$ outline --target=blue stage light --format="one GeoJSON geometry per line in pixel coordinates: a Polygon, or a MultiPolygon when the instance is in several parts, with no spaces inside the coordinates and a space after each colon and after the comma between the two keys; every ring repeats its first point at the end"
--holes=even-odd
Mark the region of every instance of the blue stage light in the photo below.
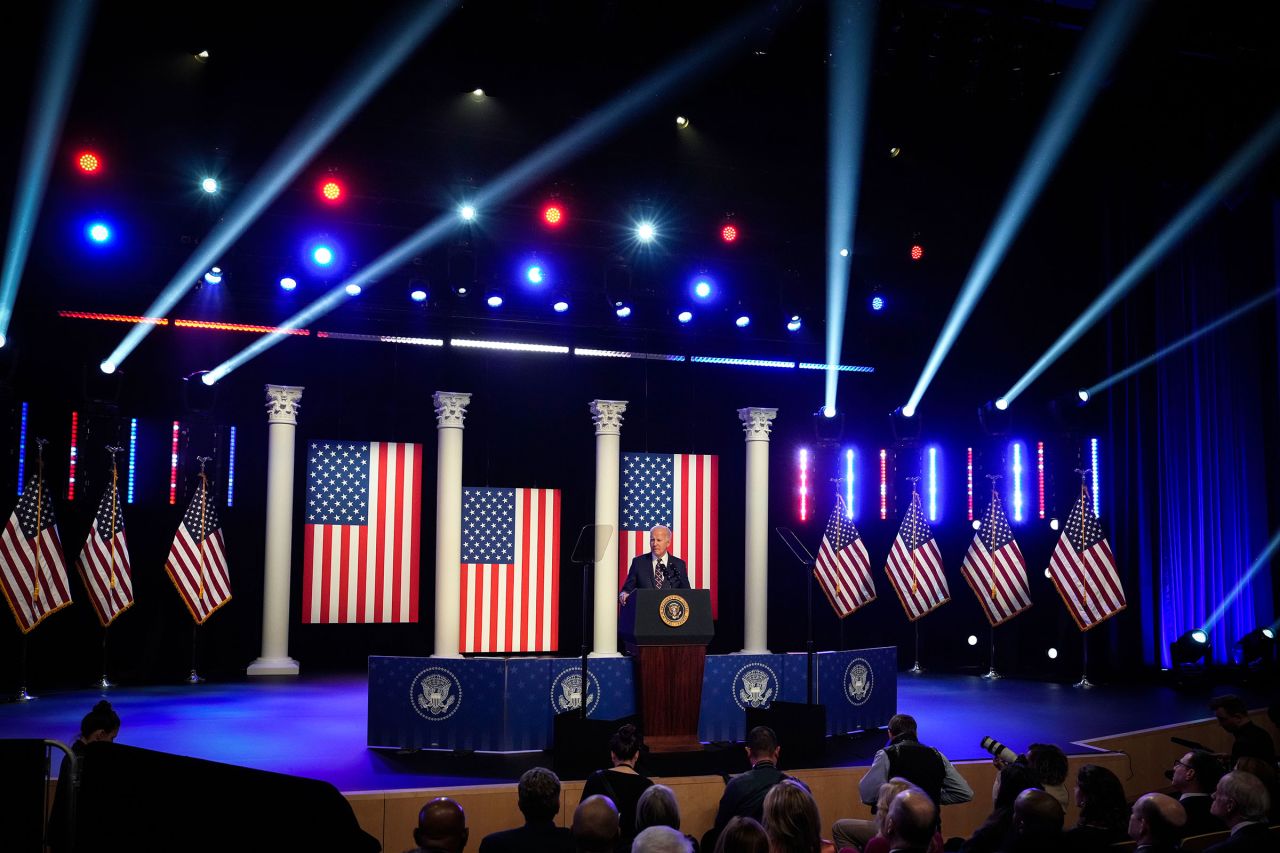
{"type": "Polygon", "coordinates": [[[350,296],[358,296],[362,291],[360,284],[351,283],[345,286],[344,291],[350,296]]]}
{"type": "Polygon", "coordinates": [[[21,407],[20,436],[19,435],[17,492],[19,496],[23,495],[25,482],[25,456],[27,439],[29,408],[29,402],[22,402],[21,407]]]}
{"type": "Polygon", "coordinates": [[[314,262],[322,266],[328,266],[333,260],[334,254],[332,249],[325,245],[321,245],[314,248],[312,252],[312,258],[314,262]]]}
{"type": "Polygon", "coordinates": [[[424,290],[419,288],[411,291],[410,296],[411,300],[419,303],[424,302],[427,298],[427,292],[424,290]]]}
{"type": "Polygon", "coordinates": [[[735,325],[739,328],[747,328],[750,324],[751,320],[748,315],[739,315],[735,321],[735,325]]]}
{"type": "Polygon", "coordinates": [[[789,332],[796,332],[800,330],[802,326],[802,321],[799,315],[793,315],[787,323],[786,327],[789,332]]]}
{"type": "Polygon", "coordinates": [[[235,465],[236,459],[237,437],[237,428],[231,425],[230,430],[228,461],[227,488],[226,506],[232,507],[234,503],[235,465]]]}
{"type": "Polygon", "coordinates": [[[497,308],[502,306],[504,301],[502,297],[497,294],[489,295],[486,301],[487,305],[492,308],[497,308]]]}
{"type": "Polygon", "coordinates": [[[1023,478],[1022,445],[1015,441],[1010,447],[1012,459],[1011,469],[1013,492],[1013,520],[1021,523],[1024,519],[1023,478]]]}
{"type": "Polygon", "coordinates": [[[1090,398],[1090,393],[1087,389],[1082,389],[1077,392],[1077,396],[1081,403],[1087,403],[1090,398]]]}
{"type": "Polygon", "coordinates": [[[465,204],[459,208],[459,215],[463,221],[470,222],[475,220],[477,213],[476,209],[473,205],[465,204]]]}
{"type": "Polygon", "coordinates": [[[1007,410],[1009,406],[1009,403],[1007,399],[1002,397],[995,401],[995,406],[997,410],[1003,411],[1007,410]]]}
{"type": "Polygon", "coordinates": [[[206,284],[215,285],[221,283],[223,276],[222,270],[218,267],[214,267],[209,271],[204,274],[203,279],[206,284]]]}
{"type": "Polygon", "coordinates": [[[97,221],[87,226],[86,230],[86,234],[90,241],[99,244],[104,244],[110,241],[112,237],[112,233],[110,228],[105,222],[97,221]]]}
{"type": "Polygon", "coordinates": [[[557,313],[563,313],[568,311],[569,307],[569,303],[564,300],[558,300],[553,305],[553,310],[557,313]]]}
{"type": "Polygon", "coordinates": [[[544,282],[544,270],[542,266],[538,264],[531,264],[525,268],[525,278],[530,284],[539,285],[544,282]]]}
{"type": "Polygon", "coordinates": [[[822,415],[826,418],[830,419],[835,417],[837,413],[836,409],[832,406],[827,405],[823,407],[821,411],[822,415]]]}
{"type": "Polygon", "coordinates": [[[624,319],[630,317],[632,313],[632,308],[628,305],[624,304],[620,304],[616,306],[615,312],[618,317],[624,319]]]}
{"type": "Polygon", "coordinates": [[[695,297],[702,300],[706,300],[710,298],[713,292],[713,288],[711,283],[706,277],[699,277],[695,282],[693,286],[693,293],[695,297]]]}
{"type": "Polygon", "coordinates": [[[929,520],[935,523],[938,519],[938,447],[929,447],[928,452],[928,481],[927,488],[928,492],[929,520]]]}
{"type": "Polygon", "coordinates": [[[285,276],[279,280],[279,286],[286,291],[294,291],[297,287],[297,282],[294,278],[285,276]]]}
{"type": "Polygon", "coordinates": [[[886,304],[885,300],[883,297],[876,295],[871,300],[871,309],[878,312],[883,310],[886,304]]]}
{"type": "Polygon", "coordinates": [[[636,237],[641,243],[650,243],[656,238],[657,234],[655,226],[646,220],[637,224],[635,231],[636,237]]]}
{"type": "Polygon", "coordinates": [[[1099,440],[1096,438],[1090,438],[1090,449],[1093,511],[1095,516],[1100,516],[1099,475],[1099,454],[1098,450],[1099,440]]]}
{"type": "Polygon", "coordinates": [[[127,476],[127,503],[134,504],[135,488],[135,477],[137,442],[137,418],[132,418],[130,424],[129,455],[128,459],[127,476]]]}
{"type": "Polygon", "coordinates": [[[692,311],[684,310],[677,315],[677,320],[682,324],[688,324],[693,318],[692,311]]]}
{"type": "Polygon", "coordinates": [[[201,187],[206,193],[211,194],[217,193],[219,189],[219,184],[217,180],[210,177],[202,180],[201,187]]]}

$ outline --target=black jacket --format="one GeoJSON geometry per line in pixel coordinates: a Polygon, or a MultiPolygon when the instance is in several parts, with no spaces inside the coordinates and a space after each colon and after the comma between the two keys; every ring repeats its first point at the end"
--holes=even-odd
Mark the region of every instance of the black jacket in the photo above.
{"type": "Polygon", "coordinates": [[[551,821],[538,824],[527,824],[523,827],[491,833],[482,840],[479,847],[479,853],[528,853],[528,851],[540,851],[540,853],[574,853],[575,846],[570,829],[555,826],[551,821]]]}
{"type": "Polygon", "coordinates": [[[789,777],[776,768],[772,762],[761,761],[750,770],[730,780],[721,799],[713,828],[720,831],[733,817],[740,816],[751,817],[758,821],[762,821],[763,802],[768,791],[779,782],[789,777]]]}

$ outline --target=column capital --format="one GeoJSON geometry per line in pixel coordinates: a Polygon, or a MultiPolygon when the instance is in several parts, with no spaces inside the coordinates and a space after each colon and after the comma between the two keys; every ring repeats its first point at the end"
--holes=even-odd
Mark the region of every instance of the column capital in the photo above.
{"type": "Polygon", "coordinates": [[[297,416],[300,405],[300,400],[304,390],[303,386],[288,386],[267,384],[265,388],[268,418],[269,423],[283,423],[293,425],[297,425],[297,416]]]}
{"type": "Polygon", "coordinates": [[[589,404],[596,435],[608,434],[619,435],[623,419],[623,414],[626,410],[627,401],[596,399],[589,404]]]}
{"type": "Polygon", "coordinates": [[[770,440],[771,422],[777,415],[778,408],[747,407],[736,410],[744,425],[745,441],[766,441],[770,440]]]}
{"type": "Polygon", "coordinates": [[[471,393],[438,391],[433,394],[433,399],[438,429],[445,428],[464,428],[465,411],[471,399],[471,393]]]}

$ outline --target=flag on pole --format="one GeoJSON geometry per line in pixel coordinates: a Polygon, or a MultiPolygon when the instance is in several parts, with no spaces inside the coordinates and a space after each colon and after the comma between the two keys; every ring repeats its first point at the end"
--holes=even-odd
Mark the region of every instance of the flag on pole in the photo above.
{"type": "Polygon", "coordinates": [[[650,552],[649,533],[653,527],[662,524],[672,529],[671,553],[685,560],[690,588],[710,590],[714,619],[718,613],[718,455],[623,453],[621,461],[619,588],[624,584],[632,558],[650,552]]]}
{"type": "Polygon", "coordinates": [[[1094,514],[1088,490],[1082,485],[1081,495],[1071,512],[1051,558],[1049,568],[1050,577],[1080,630],[1086,631],[1124,610],[1127,604],[1113,554],[1103,533],[1098,517],[1094,514]]]}
{"type": "Polygon", "coordinates": [[[913,489],[911,502],[889,554],[885,569],[891,583],[910,621],[915,621],[948,601],[950,596],[947,582],[943,571],[939,548],[923,515],[919,493],[913,489]]]}
{"type": "Polygon", "coordinates": [[[196,623],[202,624],[231,598],[228,567],[223,536],[214,501],[210,493],[208,479],[202,471],[200,475],[200,485],[186,511],[176,533],[166,562],[165,569],[196,623]]]}
{"type": "Polygon", "coordinates": [[[963,561],[962,575],[974,592],[991,626],[999,625],[1032,606],[1025,559],[1015,540],[997,494],[993,489],[988,509],[963,561]]]}
{"type": "Polygon", "coordinates": [[[832,511],[815,562],[814,575],[832,607],[841,619],[877,598],[871,571],[868,551],[855,526],[842,499],[837,495],[837,502],[832,511]]]}
{"type": "Polygon", "coordinates": [[[461,572],[460,651],[476,653],[546,652],[558,650],[560,491],[555,489],[469,487],[463,489],[461,572]]]}
{"type": "Polygon", "coordinates": [[[55,520],[51,496],[40,474],[33,477],[0,536],[0,586],[23,634],[30,632],[48,616],[71,603],[68,574],[55,520]]]}
{"type": "Polygon", "coordinates": [[[307,472],[302,616],[304,624],[413,623],[418,622],[420,508],[422,444],[386,442],[360,442],[328,440],[309,443],[307,472]]]}
{"type": "Polygon", "coordinates": [[[130,561],[126,540],[123,514],[114,468],[112,482],[102,496],[89,532],[76,565],[102,627],[107,627],[122,613],[134,603],[130,561]]]}

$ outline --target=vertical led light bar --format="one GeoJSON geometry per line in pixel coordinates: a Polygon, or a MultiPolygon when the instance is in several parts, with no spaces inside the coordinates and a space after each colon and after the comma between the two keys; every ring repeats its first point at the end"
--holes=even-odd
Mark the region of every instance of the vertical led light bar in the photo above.
{"type": "Polygon", "coordinates": [[[808,454],[808,450],[803,448],[799,451],[798,464],[799,486],[799,516],[801,521],[807,520],[807,506],[808,454]]]}
{"type": "Polygon", "coordinates": [[[1100,516],[1099,482],[1098,461],[1098,438],[1091,438],[1091,463],[1092,495],[1093,509],[1095,516],[1100,516]]]}
{"type": "Polygon", "coordinates": [[[226,505],[232,508],[234,497],[235,468],[236,450],[236,427],[231,425],[230,432],[227,484],[227,496],[226,505]]]}
{"type": "Polygon", "coordinates": [[[180,421],[174,421],[172,425],[170,472],[169,487],[169,504],[173,506],[176,502],[176,495],[180,425],[180,421]]]}
{"type": "Polygon", "coordinates": [[[966,460],[967,515],[969,521],[973,520],[973,448],[968,446],[966,460]]]}
{"type": "Polygon", "coordinates": [[[850,448],[846,450],[845,460],[846,464],[845,477],[846,516],[850,519],[854,519],[854,450],[850,448]]]}
{"type": "Polygon", "coordinates": [[[880,480],[879,484],[880,504],[880,516],[881,520],[887,519],[887,450],[881,448],[880,453],[880,480]]]}
{"type": "Polygon", "coordinates": [[[1021,443],[1015,442],[1011,444],[1012,465],[1014,521],[1021,523],[1024,519],[1023,505],[1024,506],[1022,476],[1023,472],[1022,449],[1021,443]]]}
{"type": "Polygon", "coordinates": [[[23,495],[25,486],[25,455],[28,423],[29,405],[26,401],[21,406],[21,415],[19,445],[18,472],[17,492],[19,496],[23,495]]]}
{"type": "Polygon", "coordinates": [[[127,480],[127,504],[134,504],[134,492],[136,457],[137,435],[137,418],[132,418],[130,426],[129,453],[128,459],[127,480]]]}
{"type": "Polygon", "coordinates": [[[73,500],[75,493],[75,480],[78,451],[78,413],[74,411],[71,414],[70,449],[69,474],[67,492],[67,500],[73,500]]]}
{"type": "Polygon", "coordinates": [[[1044,441],[1037,442],[1037,466],[1038,488],[1038,517],[1043,520],[1046,517],[1045,508],[1045,473],[1044,450],[1044,441]]]}
{"type": "Polygon", "coordinates": [[[938,503],[938,490],[937,463],[938,451],[936,447],[929,447],[928,451],[929,463],[928,472],[929,519],[932,523],[937,521],[938,517],[937,507],[938,503]]]}

